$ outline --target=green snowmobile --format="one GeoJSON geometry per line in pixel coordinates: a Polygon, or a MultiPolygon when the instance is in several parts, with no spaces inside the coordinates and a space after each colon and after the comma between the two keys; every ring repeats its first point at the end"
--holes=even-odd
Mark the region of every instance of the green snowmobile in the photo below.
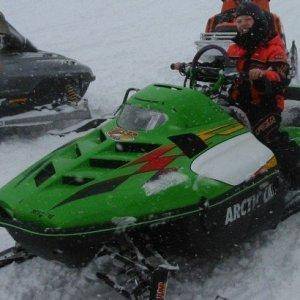
{"type": "MultiPolygon", "coordinates": [[[[96,256],[110,255],[122,262],[141,271],[134,287],[129,290],[116,284],[105,274],[98,273],[98,277],[115,287],[125,297],[140,296],[150,284],[150,299],[156,299],[157,293],[164,296],[167,274],[174,268],[162,258],[169,254],[193,254],[231,245],[260,230],[275,227],[280,221],[298,210],[298,205],[286,205],[283,200],[287,191],[285,182],[278,168],[276,159],[271,151],[257,140],[245,125],[231,115],[228,110],[217,103],[235,75],[232,70],[209,67],[198,62],[209,48],[204,48],[197,53],[192,67],[185,73],[191,87],[185,87],[163,84],[153,84],[141,90],[129,89],[115,117],[104,122],[94,130],[54,151],[23,172],[0,190],[0,225],[6,228],[19,245],[3,253],[0,267],[15,261],[22,261],[37,255],[50,260],[54,259],[72,266],[83,266],[96,256]],[[199,79],[211,78],[212,83],[199,84],[199,79]]],[[[299,124],[284,128],[299,144],[300,140],[299,124]]]]}

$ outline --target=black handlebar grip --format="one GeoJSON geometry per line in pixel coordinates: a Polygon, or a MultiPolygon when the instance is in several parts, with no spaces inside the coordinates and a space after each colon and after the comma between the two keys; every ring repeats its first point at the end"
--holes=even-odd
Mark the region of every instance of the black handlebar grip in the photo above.
{"type": "Polygon", "coordinates": [[[171,71],[172,70],[175,70],[175,63],[172,63],[170,66],[171,71]]]}

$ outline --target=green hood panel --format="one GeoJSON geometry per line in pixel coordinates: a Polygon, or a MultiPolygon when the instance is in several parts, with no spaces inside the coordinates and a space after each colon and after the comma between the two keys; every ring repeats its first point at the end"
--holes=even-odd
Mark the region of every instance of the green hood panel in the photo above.
{"type": "Polygon", "coordinates": [[[152,130],[131,131],[118,126],[118,117],[106,122],[90,133],[69,143],[53,152],[23,172],[0,190],[0,221],[10,223],[6,219],[1,217],[1,210],[7,215],[24,223],[34,224],[42,231],[51,228],[66,230],[107,226],[116,220],[129,217],[139,222],[144,222],[161,215],[190,207],[196,208],[208,199],[212,199],[230,190],[230,185],[205,178],[199,178],[190,169],[192,161],[207,150],[224,141],[247,131],[244,127],[231,117],[221,108],[200,92],[186,88],[158,84],[149,86],[133,95],[126,104],[165,114],[167,118],[165,122],[152,130]]]}

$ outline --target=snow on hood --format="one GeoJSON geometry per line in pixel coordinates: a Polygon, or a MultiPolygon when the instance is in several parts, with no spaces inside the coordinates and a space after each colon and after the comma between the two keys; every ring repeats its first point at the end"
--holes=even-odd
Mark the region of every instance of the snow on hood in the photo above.
{"type": "Polygon", "coordinates": [[[119,232],[125,231],[126,228],[131,225],[135,224],[137,220],[135,217],[127,216],[125,217],[116,217],[111,220],[111,221],[115,226],[116,224],[116,230],[119,232]]]}
{"type": "Polygon", "coordinates": [[[144,189],[147,196],[155,195],[156,194],[173,186],[175,186],[179,184],[189,180],[188,176],[176,171],[172,171],[172,172],[165,174],[160,175],[154,180],[148,182],[143,185],[143,189],[144,189]]]}

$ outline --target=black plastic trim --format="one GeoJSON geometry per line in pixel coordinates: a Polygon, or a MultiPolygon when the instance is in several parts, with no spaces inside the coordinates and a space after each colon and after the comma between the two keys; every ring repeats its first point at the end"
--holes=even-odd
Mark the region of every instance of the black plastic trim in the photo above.
{"type": "Polygon", "coordinates": [[[128,163],[128,161],[118,160],[110,160],[94,158],[91,158],[90,161],[90,165],[93,167],[103,168],[110,169],[115,169],[120,167],[128,163]]]}
{"type": "Polygon", "coordinates": [[[135,143],[131,143],[117,142],[115,148],[116,152],[128,152],[145,153],[150,152],[157,148],[161,146],[162,145],[154,144],[135,143]]]}
{"type": "Polygon", "coordinates": [[[69,185],[80,186],[85,184],[95,179],[91,178],[83,178],[72,176],[64,176],[62,179],[62,183],[65,184],[69,185]]]}
{"type": "Polygon", "coordinates": [[[208,148],[208,147],[204,141],[198,136],[194,134],[181,134],[183,135],[172,136],[168,138],[178,147],[182,150],[184,154],[190,158],[191,158],[199,154],[203,151],[208,148]]]}

